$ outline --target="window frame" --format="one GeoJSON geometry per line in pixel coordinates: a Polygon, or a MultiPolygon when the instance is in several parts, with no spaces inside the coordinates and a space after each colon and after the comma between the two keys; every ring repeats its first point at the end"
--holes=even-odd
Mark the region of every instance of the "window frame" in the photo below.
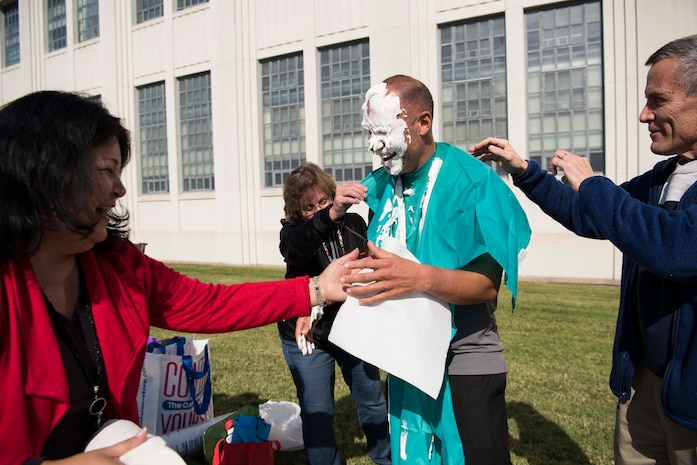
{"type": "Polygon", "coordinates": [[[166,88],[164,80],[137,87],[138,129],[139,155],[139,165],[140,195],[147,195],[166,194],[170,192],[169,162],[168,156],[166,88]],[[161,99],[161,105],[157,105],[154,111],[147,111],[148,104],[153,110],[153,103],[157,103],[161,99]],[[159,137],[148,137],[147,134],[159,133],[159,137]],[[156,144],[160,150],[152,150],[156,144]]]}
{"type": "Polygon", "coordinates": [[[52,53],[67,47],[68,43],[67,24],[67,9],[66,0],[46,0],[47,42],[47,48],[49,53],[52,53]],[[52,14],[52,11],[59,9],[62,5],[62,16],[59,11],[58,14],[52,14]],[[52,23],[58,23],[57,26],[52,28],[52,23]],[[62,35],[56,34],[57,31],[60,32],[62,31],[62,35]]]}
{"type": "Polygon", "coordinates": [[[528,151],[530,158],[538,162],[546,170],[556,148],[563,148],[590,159],[594,172],[604,174],[605,170],[604,71],[602,21],[602,2],[598,0],[588,0],[583,2],[549,5],[525,11],[527,102],[528,151]]]}
{"type": "Polygon", "coordinates": [[[75,0],[77,33],[77,42],[80,43],[100,37],[100,29],[99,0],[75,0]],[[96,23],[92,21],[96,16],[96,23]],[[93,12],[96,11],[96,14],[88,14],[93,12]],[[89,16],[83,16],[86,12],[89,16]]]}
{"type": "Polygon", "coordinates": [[[212,110],[212,82],[210,70],[185,76],[177,78],[180,155],[179,166],[181,170],[180,182],[182,192],[190,193],[195,192],[215,192],[215,177],[212,110]],[[206,87],[196,87],[195,83],[201,79],[206,79],[206,87]],[[192,117],[185,117],[185,113],[192,112],[192,117]]]}
{"type": "Polygon", "coordinates": [[[371,86],[369,38],[335,44],[319,49],[320,87],[320,117],[321,157],[320,164],[337,182],[352,181],[360,181],[373,170],[373,156],[368,148],[368,134],[362,127],[362,106],[365,100],[365,94],[371,86]]]}
{"type": "Polygon", "coordinates": [[[2,58],[3,68],[11,67],[20,63],[21,59],[20,29],[19,16],[19,1],[14,1],[0,4],[0,11],[3,19],[2,26],[3,43],[2,52],[2,58]],[[10,19],[8,19],[8,12],[10,12],[10,19]],[[11,20],[13,24],[8,24],[11,20]]]}
{"type": "MultiPolygon", "coordinates": [[[[503,12],[496,15],[472,18],[457,22],[440,25],[441,105],[443,140],[464,150],[486,137],[492,136],[508,138],[508,102],[506,36],[505,16],[503,12]],[[478,98],[472,98],[474,93],[478,98]]],[[[490,165],[498,170],[500,175],[504,174],[493,161],[490,165]]]]}
{"type": "Polygon", "coordinates": [[[164,16],[164,0],[136,0],[135,8],[134,8],[136,17],[135,18],[136,24],[139,24],[156,19],[164,16]],[[147,5],[143,4],[147,3],[147,5]]]}
{"type": "Polygon", "coordinates": [[[305,92],[304,81],[304,58],[302,52],[296,52],[259,61],[261,119],[261,135],[264,181],[264,188],[282,187],[290,173],[306,159],[305,92]]]}

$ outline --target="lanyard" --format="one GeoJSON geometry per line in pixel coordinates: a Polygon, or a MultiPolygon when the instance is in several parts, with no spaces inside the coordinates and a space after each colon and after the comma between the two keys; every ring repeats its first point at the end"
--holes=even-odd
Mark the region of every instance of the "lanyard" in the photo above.
{"type": "Polygon", "coordinates": [[[100,345],[97,335],[90,302],[82,270],[80,270],[80,291],[74,315],[80,320],[86,315],[93,338],[93,347],[95,355],[95,362],[94,366],[82,356],[70,329],[71,324],[68,319],[56,311],[49,299],[44,295],[45,302],[49,310],[54,329],[59,337],[63,340],[83,373],[87,381],[92,387],[94,398],[88,409],[89,413],[94,416],[96,426],[100,427],[104,420],[104,412],[107,402],[106,398],[100,394],[100,385],[103,379],[104,363],[100,345]]]}

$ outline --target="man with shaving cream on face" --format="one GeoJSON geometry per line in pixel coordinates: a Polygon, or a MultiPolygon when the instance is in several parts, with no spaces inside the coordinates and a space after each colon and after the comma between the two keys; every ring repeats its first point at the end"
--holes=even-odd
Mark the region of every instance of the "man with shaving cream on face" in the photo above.
{"type": "Polygon", "coordinates": [[[413,386],[393,376],[388,376],[392,463],[492,465],[510,464],[506,408],[504,395],[507,369],[494,315],[502,273],[515,301],[517,290],[518,255],[529,243],[530,229],[525,214],[510,190],[492,169],[458,148],[433,141],[433,99],[427,86],[412,77],[396,75],[369,89],[363,108],[363,128],[370,132],[369,149],[381,159],[383,167],[373,172],[362,181],[368,188],[366,202],[374,214],[368,228],[371,256],[347,263],[350,268],[369,268],[372,272],[348,275],[341,279],[347,284],[365,283],[347,290],[364,305],[422,292],[451,305],[453,324],[446,379],[438,399],[433,399],[413,386]],[[379,249],[387,237],[397,238],[417,257],[419,264],[379,249]]]}

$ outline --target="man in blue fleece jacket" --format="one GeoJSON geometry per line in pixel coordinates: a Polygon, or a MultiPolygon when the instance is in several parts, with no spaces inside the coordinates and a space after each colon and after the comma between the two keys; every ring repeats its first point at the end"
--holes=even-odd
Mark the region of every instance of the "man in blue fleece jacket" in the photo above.
{"type": "Polygon", "coordinates": [[[537,162],[523,160],[506,140],[489,138],[471,148],[469,152],[485,161],[494,160],[513,177],[513,182],[545,212],[567,228],[580,236],[609,240],[623,252],[620,304],[614,346],[610,387],[619,400],[615,431],[615,459],[617,465],[670,464],[697,464],[697,205],[697,163],[691,163],[697,156],[697,34],[670,42],[651,55],[646,63],[649,67],[645,91],[646,103],[638,118],[649,127],[653,153],[671,157],[655,165],[653,169],[618,186],[605,177],[595,176],[588,159],[558,149],[550,162],[550,173],[543,172],[537,162]],[[563,171],[562,183],[555,178],[558,170],[563,171]]]}

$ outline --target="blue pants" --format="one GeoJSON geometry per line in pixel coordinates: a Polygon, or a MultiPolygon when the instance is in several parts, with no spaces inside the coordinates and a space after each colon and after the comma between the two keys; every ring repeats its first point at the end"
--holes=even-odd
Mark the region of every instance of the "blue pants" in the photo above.
{"type": "Polygon", "coordinates": [[[367,440],[367,454],[378,465],[391,465],[386,402],[382,392],[379,369],[334,346],[330,348],[313,350],[312,354],[303,356],[294,341],[287,340],[281,337],[283,353],[295,383],[301,411],[304,445],[308,465],[341,465],[340,455],[337,449],[334,428],[335,405],[334,400],[335,372],[335,362],[338,364],[356,405],[358,418],[367,440]]]}

